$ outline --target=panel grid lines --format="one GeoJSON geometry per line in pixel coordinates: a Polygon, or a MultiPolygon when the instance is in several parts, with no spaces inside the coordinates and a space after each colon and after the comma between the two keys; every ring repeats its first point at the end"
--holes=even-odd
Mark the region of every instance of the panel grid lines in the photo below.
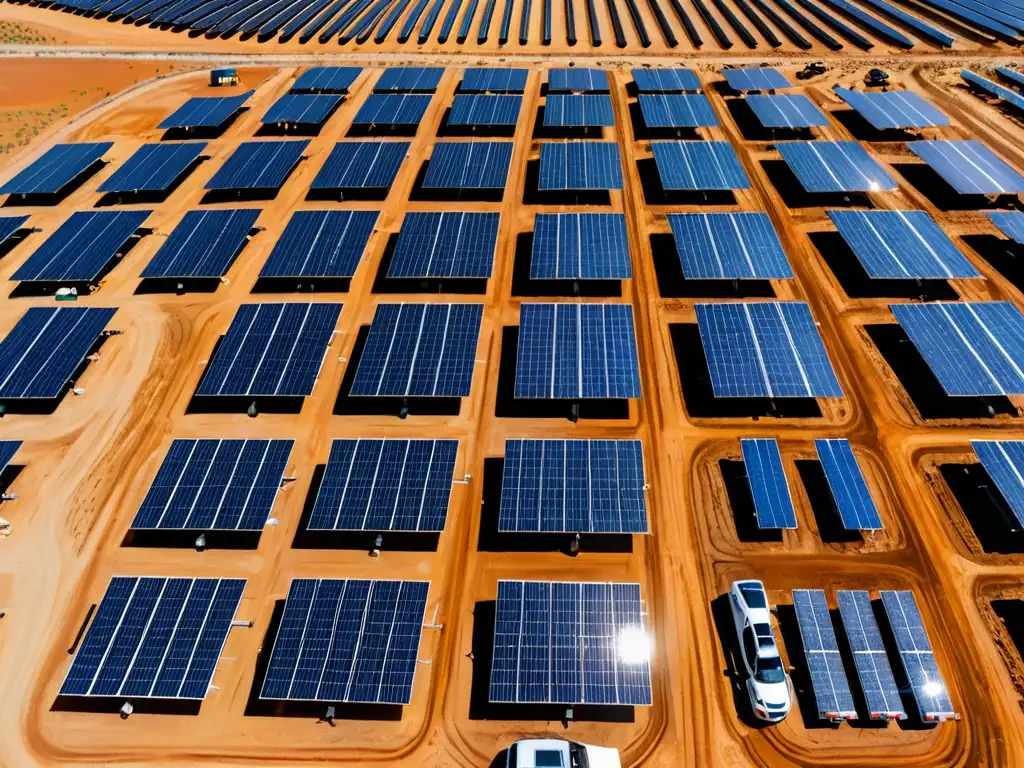
{"type": "Polygon", "coordinates": [[[485,279],[491,276],[497,240],[499,214],[495,212],[408,212],[404,218],[388,271],[388,278],[470,278],[485,279]]]}
{"type": "Polygon", "coordinates": [[[793,591],[794,606],[810,675],[819,717],[823,719],[856,719],[856,710],[835,635],[824,591],[800,589],[793,591]]]}
{"type": "Polygon", "coordinates": [[[530,277],[534,280],[623,280],[633,277],[624,214],[588,213],[569,213],[547,214],[542,213],[535,216],[530,277]]]}
{"type": "Polygon", "coordinates": [[[788,279],[793,277],[793,273],[769,216],[764,213],[689,213],[667,215],[685,278],[698,280],[745,279],[788,279]]]}

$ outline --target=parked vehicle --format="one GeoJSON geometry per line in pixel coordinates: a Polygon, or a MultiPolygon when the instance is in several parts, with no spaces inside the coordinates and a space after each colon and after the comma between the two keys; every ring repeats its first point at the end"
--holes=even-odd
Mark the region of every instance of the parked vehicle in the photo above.
{"type": "Polygon", "coordinates": [[[507,751],[507,759],[506,764],[508,768],[622,768],[617,749],[583,744],[557,739],[532,739],[515,742],[507,751]]]}
{"type": "Polygon", "coordinates": [[[792,704],[791,684],[777,647],[771,625],[771,616],[765,591],[762,582],[755,580],[741,580],[733,583],[730,594],[730,602],[742,660],[747,674],[746,687],[755,717],[770,722],[779,722],[787,716],[792,704]]]}

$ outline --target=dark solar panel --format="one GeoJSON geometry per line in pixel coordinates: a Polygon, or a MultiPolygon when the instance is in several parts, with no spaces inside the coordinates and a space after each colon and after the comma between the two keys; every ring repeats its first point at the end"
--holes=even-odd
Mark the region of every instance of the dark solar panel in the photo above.
{"type": "Polygon", "coordinates": [[[780,143],[776,146],[783,158],[806,191],[812,193],[891,191],[897,190],[897,185],[877,161],[872,158],[860,143],[851,141],[796,141],[780,143]]]}
{"type": "Polygon", "coordinates": [[[690,128],[719,126],[720,123],[707,97],[702,94],[640,94],[638,98],[645,125],[649,128],[690,128]]]}
{"type": "Polygon", "coordinates": [[[621,189],[623,184],[618,145],[613,142],[578,141],[555,143],[548,142],[541,144],[539,179],[539,190],[544,191],[571,190],[606,190],[621,189]]]}
{"type": "Polygon", "coordinates": [[[599,213],[566,213],[562,214],[538,214],[535,219],[530,278],[536,280],[623,280],[632,278],[630,255],[624,215],[599,213]]]}
{"type": "Polygon", "coordinates": [[[0,194],[24,195],[39,194],[56,194],[69,185],[77,178],[94,166],[113,145],[111,142],[84,144],[58,144],[50,149],[38,159],[11,179],[0,186],[0,194]]]}
{"type": "Polygon", "coordinates": [[[651,144],[663,188],[667,190],[727,190],[750,189],[750,182],[731,144],[724,141],[658,141],[651,144]]]}
{"type": "Polygon", "coordinates": [[[28,220],[30,216],[13,216],[11,217],[0,217],[0,247],[21,229],[28,220]]]}
{"type": "Polygon", "coordinates": [[[454,98],[447,124],[453,126],[515,126],[517,122],[523,96],[514,95],[458,94],[454,98]]]}
{"type": "Polygon", "coordinates": [[[312,190],[365,189],[389,189],[397,175],[398,171],[408,152],[410,142],[370,142],[346,141],[335,144],[328,158],[311,185],[312,190]]]}
{"type": "Polygon", "coordinates": [[[320,125],[328,119],[345,98],[340,95],[324,94],[290,93],[282,96],[271,106],[261,119],[261,123],[275,125],[285,124],[300,125],[320,125]]]}
{"type": "Polygon", "coordinates": [[[880,530],[883,526],[876,506],[870,494],[866,481],[848,440],[844,439],[817,439],[814,444],[844,527],[848,530],[880,530]]]}
{"type": "Polygon", "coordinates": [[[761,439],[741,439],[741,450],[756,514],[758,527],[762,529],[795,529],[798,525],[780,451],[776,439],[761,439]]]}
{"type": "Polygon", "coordinates": [[[360,262],[379,215],[377,211],[295,211],[282,235],[275,245],[259,275],[265,278],[312,277],[348,278],[353,276],[360,262]]]}
{"type": "Polygon", "coordinates": [[[463,93],[524,93],[527,81],[528,70],[524,68],[495,68],[478,67],[466,69],[463,79],[458,90],[463,93]]]}
{"type": "Polygon", "coordinates": [[[810,677],[819,719],[842,720],[855,720],[857,716],[853,698],[840,653],[824,591],[800,589],[793,591],[794,606],[810,677]]]}
{"type": "Polygon", "coordinates": [[[681,68],[674,69],[633,69],[632,74],[639,93],[658,93],[697,92],[701,90],[701,84],[697,75],[693,70],[681,68]]]}
{"type": "Polygon", "coordinates": [[[441,532],[445,527],[458,447],[458,440],[392,439],[335,439],[333,443],[325,472],[308,525],[308,530],[344,530],[441,532]]]}
{"type": "Polygon", "coordinates": [[[366,99],[353,120],[354,125],[402,125],[411,126],[418,125],[429,106],[432,97],[428,95],[390,94],[371,94],[366,99]]]}
{"type": "Polygon", "coordinates": [[[548,89],[550,93],[562,92],[585,93],[609,93],[609,80],[606,72],[602,70],[575,67],[551,69],[548,73],[548,89]]]}
{"type": "Polygon", "coordinates": [[[770,219],[766,213],[689,213],[685,214],[669,214],[668,219],[686,279],[785,279],[793,277],[793,273],[770,219]]]}
{"type": "Polygon", "coordinates": [[[548,127],[597,127],[614,125],[614,118],[610,96],[606,94],[552,94],[546,97],[544,108],[544,125],[548,127]]]}
{"type": "Polygon", "coordinates": [[[1024,177],[980,142],[973,140],[935,140],[910,143],[910,149],[930,166],[951,186],[960,194],[996,195],[1000,194],[1024,192],[1024,177]]]}
{"type": "Polygon", "coordinates": [[[754,94],[746,97],[746,101],[763,127],[771,129],[800,129],[829,126],[828,119],[808,97],[802,94],[754,94]]]}
{"type": "Polygon", "coordinates": [[[742,68],[724,69],[722,73],[731,89],[739,92],[773,90],[788,88],[792,85],[785,76],[776,69],[767,67],[742,68]]]}
{"type": "Polygon", "coordinates": [[[995,483],[1000,493],[1010,508],[1017,522],[1016,530],[1024,529],[1024,441],[1016,440],[972,440],[971,445],[986,471],[995,483]]]}
{"type": "Polygon", "coordinates": [[[950,125],[949,118],[920,96],[910,91],[882,91],[866,93],[835,87],[834,92],[853,108],[875,128],[881,130],[946,126],[950,125]]]}
{"type": "Polygon", "coordinates": [[[444,72],[444,68],[436,67],[394,67],[385,70],[374,87],[374,93],[397,92],[434,92],[437,87],[444,72]]]}
{"type": "Polygon", "coordinates": [[[404,218],[388,273],[388,278],[487,278],[491,276],[498,232],[499,214],[495,212],[409,212],[404,218]]]}
{"type": "Polygon", "coordinates": [[[306,70],[296,81],[290,90],[297,93],[305,92],[314,93],[347,93],[351,85],[362,71],[362,67],[313,67],[306,70]]]}
{"type": "Polygon", "coordinates": [[[161,122],[157,127],[164,130],[179,128],[217,128],[223,125],[241,109],[244,104],[252,95],[255,91],[249,91],[237,96],[223,97],[195,97],[190,99],[181,107],[161,122]]]}
{"type": "Polygon", "coordinates": [[[870,719],[904,719],[905,713],[889,662],[883,639],[875,617],[868,591],[837,590],[837,599],[844,630],[847,637],[869,713],[870,719]]]}
{"type": "Polygon", "coordinates": [[[128,161],[99,186],[98,191],[108,193],[162,192],[168,189],[194,167],[206,146],[206,142],[191,142],[178,144],[146,144],[139,148],[128,161]]]}
{"type": "Polygon", "coordinates": [[[511,141],[497,142],[446,142],[436,143],[422,185],[424,189],[501,189],[505,186],[514,145],[511,141]]]}
{"type": "Polygon", "coordinates": [[[0,442],[0,472],[2,472],[9,466],[15,455],[22,445],[22,440],[5,440],[0,442]]]}
{"type": "Polygon", "coordinates": [[[227,190],[248,189],[275,190],[281,187],[298,164],[309,143],[307,139],[289,141],[266,141],[246,142],[240,145],[205,186],[206,190],[227,190]]]}
{"type": "Polygon", "coordinates": [[[1009,211],[1007,212],[992,212],[987,214],[993,223],[1002,233],[1016,242],[1024,244],[1024,212],[1016,211],[1009,211]]]}
{"type": "Polygon", "coordinates": [[[215,278],[224,276],[248,241],[249,236],[260,213],[259,209],[226,209],[214,210],[188,211],[143,271],[140,277],[147,278],[203,277],[215,278]]]}

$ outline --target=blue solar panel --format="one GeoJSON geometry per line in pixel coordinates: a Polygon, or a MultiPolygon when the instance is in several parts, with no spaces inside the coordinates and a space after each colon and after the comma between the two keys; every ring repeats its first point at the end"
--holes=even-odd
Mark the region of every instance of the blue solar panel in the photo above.
{"type": "Polygon", "coordinates": [[[690,128],[719,126],[720,123],[707,97],[702,94],[640,94],[638,98],[645,125],[649,128],[690,128]]]}
{"type": "Polygon", "coordinates": [[[685,277],[689,279],[788,279],[794,276],[781,244],[768,215],[763,213],[691,213],[687,214],[669,214],[668,218],[685,277]]]}
{"type": "Polygon", "coordinates": [[[623,184],[618,145],[614,142],[571,141],[559,143],[541,143],[539,185],[540,191],[573,190],[606,190],[621,189],[623,184]]]}
{"type": "Polygon", "coordinates": [[[951,186],[960,194],[972,194],[991,195],[1024,192],[1024,176],[994,154],[986,146],[975,140],[941,141],[913,142],[909,148],[929,165],[951,186]]]}
{"type": "Polygon", "coordinates": [[[398,171],[408,152],[410,142],[369,142],[346,141],[335,144],[328,158],[311,185],[312,190],[331,190],[364,188],[389,189],[397,175],[398,171]]]}
{"type": "Polygon", "coordinates": [[[524,93],[528,75],[528,70],[524,68],[493,68],[477,67],[466,69],[464,77],[459,87],[459,91],[463,93],[524,93]]]}
{"type": "Polygon", "coordinates": [[[432,96],[428,95],[388,94],[371,94],[365,101],[353,120],[354,125],[400,125],[413,126],[418,125],[429,106],[432,96]]]}
{"type": "Polygon", "coordinates": [[[290,141],[268,141],[246,142],[240,145],[205,186],[206,190],[230,190],[247,189],[276,190],[282,186],[299,162],[309,143],[308,139],[290,141]]]}
{"type": "Polygon", "coordinates": [[[15,216],[11,217],[0,217],[0,247],[9,239],[19,231],[28,220],[30,216],[15,216]]]}
{"type": "Polygon", "coordinates": [[[878,530],[883,527],[877,508],[870,494],[866,481],[848,440],[842,439],[817,439],[814,444],[844,526],[847,530],[878,530]]]}
{"type": "Polygon", "coordinates": [[[348,530],[441,532],[445,527],[458,447],[458,440],[388,439],[335,439],[333,443],[322,483],[319,488],[308,526],[308,530],[348,530]]]}
{"type": "Polygon", "coordinates": [[[498,212],[410,212],[405,215],[388,273],[388,278],[487,278],[491,276],[496,245],[499,217],[498,212]]]}
{"type": "Polygon", "coordinates": [[[301,125],[319,125],[326,121],[341,103],[344,97],[340,95],[330,95],[295,93],[290,93],[282,96],[271,106],[261,119],[262,124],[278,125],[282,124],[301,125]]]}
{"type": "Polygon", "coordinates": [[[497,703],[528,704],[559,704],[650,705],[652,701],[646,630],[639,584],[517,581],[498,581],[494,642],[488,700],[497,703]]]}
{"type": "Polygon", "coordinates": [[[632,75],[637,88],[640,93],[664,93],[685,92],[689,91],[696,92],[701,90],[701,84],[697,75],[693,70],[681,68],[674,69],[632,69],[632,75]]]}
{"type": "Polygon", "coordinates": [[[754,94],[746,97],[746,101],[763,127],[771,129],[798,129],[829,126],[828,119],[808,97],[802,94],[754,94]]]}
{"type": "Polygon", "coordinates": [[[1017,520],[1016,530],[1024,529],[1024,441],[1016,440],[972,440],[971,445],[985,469],[994,482],[1017,520]]]}
{"type": "Polygon", "coordinates": [[[513,150],[513,141],[485,142],[475,141],[453,142],[444,141],[435,144],[422,185],[424,189],[501,189],[505,186],[513,150]]]}
{"type": "Polygon", "coordinates": [[[500,513],[498,530],[504,532],[586,533],[648,533],[642,445],[640,440],[532,440],[506,440],[500,513]]]}
{"type": "Polygon", "coordinates": [[[1024,316],[1011,302],[943,302],[913,305],[909,304],[891,305],[890,309],[948,395],[953,396],[975,396],[1024,394],[1024,316]]]}
{"type": "Polygon", "coordinates": [[[778,444],[775,439],[741,439],[741,448],[743,459],[754,504],[758,527],[762,529],[795,529],[797,525],[796,516],[778,444]]]}
{"type": "Polygon", "coordinates": [[[188,211],[141,274],[144,278],[204,277],[214,278],[224,276],[248,241],[249,236],[260,213],[259,209],[225,209],[214,210],[188,211]]]}
{"type": "Polygon", "coordinates": [[[521,313],[514,397],[521,398],[569,399],[640,398],[641,391],[632,307],[626,304],[539,304],[523,303],[521,313]]]}
{"type": "Polygon", "coordinates": [[[868,591],[837,590],[837,599],[844,629],[854,661],[861,687],[871,719],[904,719],[905,713],[889,662],[883,639],[875,617],[868,591]]]}
{"type": "Polygon", "coordinates": [[[313,67],[305,71],[296,81],[290,90],[294,92],[329,93],[347,93],[351,85],[362,71],[362,67],[313,67]]]}
{"type": "Polygon", "coordinates": [[[953,37],[946,34],[935,27],[925,23],[915,16],[902,10],[892,3],[881,0],[860,0],[863,4],[868,6],[873,10],[896,21],[903,26],[913,30],[917,35],[944,47],[951,47],[955,41],[953,37]]]}
{"type": "Polygon", "coordinates": [[[950,125],[949,118],[920,96],[915,93],[907,91],[880,91],[867,93],[854,91],[836,86],[834,90],[837,95],[853,108],[875,128],[881,130],[946,126],[950,125]]]}
{"type": "Polygon", "coordinates": [[[15,455],[22,445],[22,441],[18,440],[6,440],[0,442],[0,472],[3,472],[10,464],[15,455]]]}
{"type": "Polygon", "coordinates": [[[84,144],[60,144],[51,148],[41,157],[4,184],[0,185],[0,194],[22,195],[41,194],[56,194],[94,166],[113,145],[111,142],[84,144]]]}
{"type": "Polygon", "coordinates": [[[872,158],[860,143],[849,141],[802,141],[779,143],[777,147],[783,158],[806,191],[811,193],[893,191],[897,189],[897,185],[876,160],[872,158]]]}
{"type": "Polygon", "coordinates": [[[180,699],[203,700],[209,688],[246,583],[244,579],[133,577],[113,577],[59,691],[62,696],[180,699]]]}
{"type": "Polygon", "coordinates": [[[434,92],[437,87],[444,72],[444,68],[434,67],[393,67],[384,71],[373,89],[374,93],[421,92],[434,92]]]}
{"type": "Polygon", "coordinates": [[[788,88],[792,85],[785,76],[776,69],[765,67],[752,67],[748,68],[742,68],[724,69],[722,73],[731,89],[739,92],[774,90],[788,88]]]}
{"type": "Polygon", "coordinates": [[[1024,96],[1003,86],[967,70],[963,69],[960,74],[962,79],[972,87],[983,91],[990,96],[1001,100],[1019,110],[1024,111],[1024,96]]]}
{"type": "Polygon", "coordinates": [[[548,71],[548,91],[552,93],[561,92],[584,93],[609,93],[609,80],[606,72],[602,70],[575,67],[552,69],[548,71]]]}
{"type": "Polygon", "coordinates": [[[921,211],[848,211],[830,210],[828,215],[872,279],[949,279],[982,277],[929,215],[921,211]]]}
{"type": "Polygon", "coordinates": [[[1024,87],[1024,74],[1008,67],[997,67],[995,71],[999,77],[1014,85],[1019,88],[1024,87]]]}
{"type": "Polygon", "coordinates": [[[208,365],[196,394],[200,396],[231,396],[254,395],[281,396],[307,396],[311,393],[342,309],[342,304],[309,303],[267,304],[241,305],[212,361],[208,365]]]}
{"type": "Polygon", "coordinates": [[[379,215],[377,211],[296,211],[293,215],[259,274],[263,278],[310,277],[350,278],[355,274],[379,215]]]}
{"type": "Polygon", "coordinates": [[[535,219],[530,278],[536,280],[623,280],[632,278],[630,255],[624,215],[599,213],[567,213],[563,214],[537,214],[535,219]]]}
{"type": "Polygon", "coordinates": [[[137,232],[151,211],[127,210],[123,211],[98,211],[76,212],[43,243],[13,274],[11,280],[29,282],[83,282],[97,279],[137,232]]]}
{"type": "Polygon", "coordinates": [[[1024,244],[1024,213],[1017,211],[1009,212],[992,212],[987,214],[994,225],[1005,235],[1018,243],[1024,244]]]}
{"type": "Polygon", "coordinates": [[[614,118],[610,96],[606,94],[552,94],[546,97],[544,108],[544,125],[548,127],[597,127],[614,125],[614,118]]]}
{"type": "Polygon", "coordinates": [[[146,144],[139,148],[128,161],[99,186],[98,191],[108,193],[162,192],[168,189],[195,165],[206,146],[206,142],[191,142],[178,144],[146,144]]]}
{"type": "Polygon", "coordinates": [[[819,719],[837,720],[841,719],[852,720],[858,717],[840,653],[824,591],[800,589],[793,591],[794,606],[815,699],[819,719]]]}
{"type": "Polygon", "coordinates": [[[267,672],[260,694],[261,699],[402,704],[410,702],[429,585],[426,581],[292,579],[280,626],[272,648],[267,672]]]}
{"type": "Polygon", "coordinates": [[[157,127],[161,129],[217,128],[223,125],[238,112],[255,91],[251,90],[237,96],[223,97],[195,97],[190,99],[181,107],[161,122],[157,127]]]}
{"type": "Polygon", "coordinates": [[[470,392],[482,317],[483,304],[379,304],[377,308],[352,386],[351,395],[358,396],[467,397],[470,392]]]}
{"type": "Polygon", "coordinates": [[[172,444],[132,524],[132,529],[168,529],[257,531],[262,529],[269,517],[281,484],[293,444],[292,440],[175,439],[172,444]]]}
{"type": "Polygon", "coordinates": [[[733,190],[750,188],[750,182],[731,144],[724,141],[662,141],[651,144],[663,188],[667,190],[733,190]]]}
{"type": "Polygon", "coordinates": [[[711,376],[715,397],[843,397],[842,390],[833,370],[808,305],[803,302],[739,302],[696,305],[699,329],[711,376]]]}
{"type": "Polygon", "coordinates": [[[458,94],[454,98],[447,124],[453,126],[515,126],[517,123],[523,96],[512,95],[458,94]]]}

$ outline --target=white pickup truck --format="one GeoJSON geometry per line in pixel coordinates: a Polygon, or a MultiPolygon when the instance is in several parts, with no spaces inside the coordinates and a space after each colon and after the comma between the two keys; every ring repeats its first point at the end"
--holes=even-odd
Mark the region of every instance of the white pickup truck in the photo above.
{"type": "Polygon", "coordinates": [[[522,740],[515,743],[507,750],[507,768],[622,768],[616,749],[589,745],[556,739],[538,739],[536,740],[522,740]]]}

